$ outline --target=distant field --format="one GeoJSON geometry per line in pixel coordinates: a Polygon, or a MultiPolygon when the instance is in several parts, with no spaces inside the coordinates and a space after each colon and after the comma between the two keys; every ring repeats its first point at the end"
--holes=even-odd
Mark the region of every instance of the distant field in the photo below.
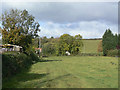
{"type": "Polygon", "coordinates": [[[43,62],[39,62],[33,65],[32,65],[31,69],[27,72],[22,73],[17,75],[16,76],[3,81],[3,87],[26,88],[117,88],[118,86],[118,59],[114,57],[106,57],[100,56],[96,57],[86,56],[87,57],[81,56],[68,56],[58,57],[57,56],[53,57],[45,58],[43,62]],[[44,61],[47,60],[49,61],[44,61]]]}
{"type": "Polygon", "coordinates": [[[82,53],[98,53],[97,48],[98,50],[98,45],[101,40],[83,40],[84,47],[83,48],[82,53]]]}

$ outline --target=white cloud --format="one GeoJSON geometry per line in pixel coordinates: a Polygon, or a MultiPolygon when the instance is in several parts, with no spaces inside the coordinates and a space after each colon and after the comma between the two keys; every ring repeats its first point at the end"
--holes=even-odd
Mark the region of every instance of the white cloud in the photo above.
{"type": "Polygon", "coordinates": [[[43,24],[41,28],[40,36],[47,36],[49,38],[52,36],[57,37],[61,36],[61,35],[66,33],[71,35],[74,36],[78,34],[80,34],[84,37],[82,38],[101,38],[104,33],[106,29],[110,28],[114,34],[117,33],[118,30],[117,25],[113,25],[108,23],[95,21],[84,21],[76,23],[71,23],[61,24],[50,22],[44,22],[44,26],[43,24]],[[71,27],[65,27],[67,26],[71,26],[73,25],[77,25],[77,27],[72,26],[74,27],[73,28],[71,27]],[[48,24],[49,23],[51,24],[48,24]]]}

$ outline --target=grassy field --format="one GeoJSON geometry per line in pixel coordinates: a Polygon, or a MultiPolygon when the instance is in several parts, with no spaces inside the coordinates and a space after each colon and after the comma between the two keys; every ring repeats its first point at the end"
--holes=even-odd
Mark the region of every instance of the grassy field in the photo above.
{"type": "Polygon", "coordinates": [[[8,79],[4,79],[3,83],[3,87],[7,87],[24,88],[117,88],[118,86],[118,59],[114,57],[101,57],[103,56],[98,57],[94,57],[86,56],[87,57],[81,56],[70,56],[56,57],[56,56],[54,57],[44,58],[44,60],[35,64],[33,64],[29,71],[18,74],[17,75],[13,77],[8,79]]]}
{"type": "Polygon", "coordinates": [[[101,40],[83,40],[84,47],[83,48],[82,53],[98,53],[97,48],[98,50],[98,45],[101,40]]]}

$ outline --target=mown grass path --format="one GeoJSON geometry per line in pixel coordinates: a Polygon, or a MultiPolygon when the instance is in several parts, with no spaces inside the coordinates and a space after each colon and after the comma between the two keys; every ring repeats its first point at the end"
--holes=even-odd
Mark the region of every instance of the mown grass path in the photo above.
{"type": "Polygon", "coordinates": [[[7,87],[24,88],[117,88],[118,86],[118,58],[112,57],[92,57],[88,56],[84,57],[76,56],[66,56],[62,57],[52,57],[44,58],[44,60],[35,64],[34,63],[28,72],[21,73],[11,78],[4,80],[3,85],[3,87],[7,87]]]}

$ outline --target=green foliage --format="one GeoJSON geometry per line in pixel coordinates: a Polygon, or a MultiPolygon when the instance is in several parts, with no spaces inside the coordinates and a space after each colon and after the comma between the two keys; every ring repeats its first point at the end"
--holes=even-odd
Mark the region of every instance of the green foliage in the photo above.
{"type": "Polygon", "coordinates": [[[118,37],[119,38],[117,34],[114,35],[114,40],[115,48],[115,50],[117,45],[118,47],[118,39],[119,41],[118,37]]]}
{"type": "Polygon", "coordinates": [[[118,47],[120,50],[120,33],[118,36],[118,47]]]}
{"type": "Polygon", "coordinates": [[[46,43],[45,43],[42,48],[42,53],[45,55],[51,55],[55,54],[55,44],[50,42],[46,43]]]}
{"type": "Polygon", "coordinates": [[[48,38],[46,36],[41,39],[41,44],[43,45],[48,42],[48,38]]]}
{"type": "Polygon", "coordinates": [[[106,31],[103,36],[102,43],[103,51],[103,55],[106,56],[108,52],[108,50],[115,49],[116,49],[117,44],[116,41],[116,39],[117,41],[116,36],[113,35],[110,29],[106,30],[106,31]]]}
{"type": "Polygon", "coordinates": [[[32,37],[29,35],[23,36],[25,35],[21,35],[18,40],[19,41],[18,45],[22,46],[24,51],[28,48],[29,48],[29,47],[32,43],[32,37]]]}
{"type": "Polygon", "coordinates": [[[83,44],[81,38],[82,40],[82,36],[80,34],[75,36],[76,37],[71,36],[68,34],[64,34],[60,36],[58,44],[55,46],[57,47],[56,52],[57,55],[66,55],[66,51],[68,51],[72,54],[76,54],[75,55],[81,52],[83,44]]]}
{"type": "Polygon", "coordinates": [[[34,17],[27,12],[29,11],[25,10],[21,11],[16,9],[17,10],[12,9],[12,10],[8,12],[4,12],[2,15],[2,27],[3,25],[2,32],[2,37],[3,43],[15,44],[18,45],[22,46],[24,50],[32,43],[32,38],[34,38],[38,36],[38,33],[37,32],[41,30],[39,30],[39,26],[40,26],[38,22],[35,22],[34,17]]]}
{"type": "Polygon", "coordinates": [[[81,39],[82,39],[82,37],[79,33],[79,35],[75,35],[74,39],[75,38],[74,42],[73,40],[72,50],[72,54],[76,54],[75,55],[79,53],[80,52],[82,52],[83,43],[81,39]]]}
{"type": "Polygon", "coordinates": [[[68,34],[64,34],[62,35],[58,38],[54,38],[54,37],[49,38],[45,37],[41,38],[42,52],[44,55],[55,55],[59,56],[62,55],[66,55],[66,51],[68,51],[72,54],[76,54],[75,55],[81,52],[82,50],[83,43],[82,42],[82,36],[79,34],[74,37],[68,34]]]}
{"type": "Polygon", "coordinates": [[[8,53],[6,54],[2,54],[2,74],[3,78],[6,77],[8,77],[16,74],[20,72],[24,69],[28,68],[32,65],[33,61],[36,62],[40,59],[36,56],[38,55],[36,55],[32,52],[31,51],[30,55],[27,55],[23,53],[18,54],[18,53],[13,54],[12,52],[12,54],[8,53]]]}
{"type": "Polygon", "coordinates": [[[118,55],[120,58],[120,50],[118,50],[118,55]]]}
{"type": "Polygon", "coordinates": [[[118,56],[118,50],[116,49],[112,50],[109,50],[107,54],[107,56],[118,56]]]}
{"type": "Polygon", "coordinates": [[[56,38],[50,37],[52,38],[43,37],[42,39],[41,37],[41,41],[42,53],[44,55],[55,55],[56,49],[56,44],[58,43],[58,39],[56,38]]]}
{"type": "Polygon", "coordinates": [[[78,56],[103,56],[103,54],[101,53],[79,53],[78,56]]]}

